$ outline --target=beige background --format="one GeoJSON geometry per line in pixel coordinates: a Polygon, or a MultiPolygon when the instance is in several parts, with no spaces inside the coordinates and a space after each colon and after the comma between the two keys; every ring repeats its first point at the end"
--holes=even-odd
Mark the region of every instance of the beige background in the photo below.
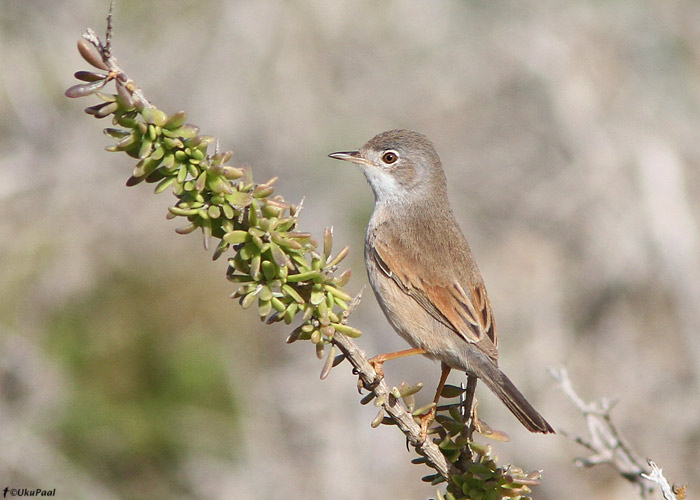
{"type": "MultiPolygon", "coordinates": [[[[188,110],[191,120],[236,152],[235,161],[253,164],[258,181],[279,175],[278,191],[291,201],[306,197],[301,226],[319,235],[324,226],[334,225],[337,246],[351,244],[352,293],[366,284],[360,248],[373,197],[359,170],[326,158],[327,152],[355,148],[380,131],[399,127],[419,130],[433,139],[445,165],[452,203],[482,268],[499,326],[502,367],[555,427],[583,433],[583,422],[546,373],[547,366],[567,366],[583,398],[620,397],[613,416],[638,454],[655,459],[670,480],[698,489],[700,449],[700,233],[698,229],[700,181],[700,4],[693,0],[581,2],[455,1],[123,1],[117,3],[114,47],[121,64],[163,111],[188,110]]],[[[235,288],[224,279],[225,262],[211,263],[196,236],[179,237],[164,218],[169,195],[151,196],[148,187],[124,188],[134,161],[105,151],[104,125],[81,113],[91,100],[69,101],[62,96],[74,70],[87,69],[74,47],[85,26],[103,32],[107,3],[82,0],[0,0],[0,206],[0,479],[0,486],[57,488],[57,498],[218,499],[425,499],[435,491],[418,480],[427,470],[411,465],[400,432],[391,428],[370,429],[374,408],[361,407],[348,366],[341,365],[322,383],[311,344],[284,345],[286,328],[262,328],[252,311],[243,312],[228,296],[235,288]]],[[[482,388],[480,416],[511,435],[512,443],[495,445],[500,461],[545,471],[539,499],[634,499],[636,491],[606,466],[582,471],[571,464],[584,450],[560,437],[531,436],[482,388]]],[[[353,320],[366,332],[359,342],[369,354],[403,348],[368,292],[353,320]]],[[[439,367],[424,359],[410,359],[387,365],[388,382],[437,382],[439,367]]]]}

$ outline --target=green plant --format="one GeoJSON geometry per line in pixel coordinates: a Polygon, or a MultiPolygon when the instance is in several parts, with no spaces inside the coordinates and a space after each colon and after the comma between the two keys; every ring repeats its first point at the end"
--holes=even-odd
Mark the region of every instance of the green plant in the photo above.
{"type": "MultiPolygon", "coordinates": [[[[398,426],[419,455],[413,462],[427,465],[435,471],[422,479],[435,484],[447,481],[445,493],[438,491],[437,498],[468,499],[524,498],[539,479],[539,473],[526,473],[516,468],[498,466],[489,447],[476,444],[472,438],[477,425],[464,415],[471,416],[470,407],[464,412],[461,399],[441,407],[429,439],[420,439],[420,428],[412,416],[425,410],[415,408],[413,396],[423,384],[389,388],[369,364],[365,355],[352,340],[362,333],[348,323],[348,318],[360,296],[352,297],[344,288],[350,277],[350,269],[340,272],[339,265],[348,253],[348,246],[332,255],[333,238],[331,230],[325,230],[320,246],[309,233],[298,230],[301,207],[288,203],[273,191],[276,178],[263,183],[254,182],[252,168],[232,165],[232,151],[220,152],[213,137],[201,134],[197,126],[186,123],[186,115],[182,111],[169,115],[154,106],[120,67],[111,52],[111,13],[104,42],[90,29],[78,43],[78,49],[85,60],[99,71],[80,71],[74,74],[82,82],[65,91],[68,97],[96,96],[100,102],[84,110],[98,119],[111,117],[112,125],[104,132],[116,142],[106,150],[125,153],[138,161],[126,184],[154,183],[156,194],[170,190],[176,201],[169,209],[168,217],[185,219],[187,224],[176,231],[182,235],[201,230],[206,248],[214,241],[213,259],[228,254],[227,279],[239,285],[232,295],[245,308],[256,307],[258,316],[267,323],[280,322],[291,324],[300,316],[302,321],[292,331],[286,341],[309,340],[315,346],[316,354],[325,360],[321,373],[322,380],[342,360],[348,360],[359,377],[359,387],[370,391],[361,401],[364,405],[372,401],[380,410],[371,425],[390,424],[398,426]],[[108,83],[115,84],[116,93],[104,92],[108,83]]],[[[464,395],[464,389],[446,385],[443,397],[452,398],[464,395]]]]}

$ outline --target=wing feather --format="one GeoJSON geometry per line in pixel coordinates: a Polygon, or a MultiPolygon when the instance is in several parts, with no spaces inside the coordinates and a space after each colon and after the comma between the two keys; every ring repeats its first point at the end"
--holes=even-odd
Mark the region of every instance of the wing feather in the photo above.
{"type": "Polygon", "coordinates": [[[438,321],[460,336],[463,340],[476,345],[493,359],[497,359],[495,326],[490,305],[483,283],[467,283],[467,290],[456,280],[446,285],[442,283],[432,283],[414,271],[421,264],[409,265],[397,265],[395,254],[391,246],[379,240],[375,240],[370,256],[375,260],[377,266],[385,275],[393,280],[402,291],[413,298],[426,311],[438,321]]]}

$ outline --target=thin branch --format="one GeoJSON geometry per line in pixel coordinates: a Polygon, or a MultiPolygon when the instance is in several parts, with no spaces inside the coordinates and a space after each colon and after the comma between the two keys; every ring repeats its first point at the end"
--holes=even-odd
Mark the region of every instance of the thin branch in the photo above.
{"type": "Polygon", "coordinates": [[[585,417],[589,435],[588,439],[558,429],[557,432],[586,448],[594,454],[588,457],[580,457],[575,460],[576,465],[590,467],[600,464],[609,464],[623,477],[636,486],[642,498],[646,498],[654,489],[647,481],[660,484],[665,500],[678,500],[668,482],[663,476],[660,469],[651,460],[647,460],[652,469],[648,471],[637,454],[633,451],[611,419],[610,413],[617,400],[606,398],[591,402],[585,402],[575,391],[566,369],[562,367],[558,369],[549,368],[549,373],[558,383],[559,388],[564,394],[585,417]],[[665,485],[672,496],[667,496],[665,485]]]}
{"type": "Polygon", "coordinates": [[[421,429],[401,401],[392,395],[391,391],[383,379],[379,378],[369,362],[364,352],[349,338],[343,335],[336,335],[332,341],[343,353],[351,364],[365,387],[372,387],[372,391],[378,400],[383,402],[381,406],[386,413],[390,416],[405,435],[409,443],[414,446],[419,453],[425,456],[433,468],[446,478],[459,472],[452,464],[448,463],[437,445],[430,438],[421,443],[420,437],[421,429]]]}
{"type": "Polygon", "coordinates": [[[647,459],[647,462],[651,468],[651,472],[648,474],[643,473],[642,477],[659,485],[665,500],[679,500],[679,497],[675,493],[672,487],[664,476],[662,470],[654,461],[647,459]]]}

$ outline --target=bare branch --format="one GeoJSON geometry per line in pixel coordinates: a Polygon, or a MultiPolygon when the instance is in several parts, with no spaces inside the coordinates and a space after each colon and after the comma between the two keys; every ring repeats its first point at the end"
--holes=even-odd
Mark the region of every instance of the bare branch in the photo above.
{"type": "Polygon", "coordinates": [[[654,461],[647,459],[647,462],[651,468],[651,472],[649,474],[643,473],[641,477],[658,484],[661,489],[663,496],[665,500],[678,500],[678,496],[674,492],[672,487],[663,475],[662,470],[654,461]]]}
{"type": "Polygon", "coordinates": [[[634,453],[611,419],[610,413],[617,399],[602,398],[598,401],[585,402],[575,391],[566,369],[562,367],[558,369],[549,368],[549,373],[558,382],[559,388],[564,394],[585,417],[589,436],[588,440],[559,429],[556,431],[594,453],[588,457],[580,457],[574,460],[576,465],[586,467],[608,463],[623,477],[636,486],[642,498],[646,498],[649,493],[653,492],[653,486],[649,485],[647,481],[659,484],[665,500],[678,500],[670,485],[654,462],[646,459],[651,467],[650,473],[644,465],[638,455],[634,453]]]}
{"type": "Polygon", "coordinates": [[[386,413],[390,416],[405,435],[408,441],[420,454],[425,456],[432,467],[444,477],[448,477],[459,472],[452,464],[448,463],[437,445],[430,438],[421,443],[420,437],[421,429],[401,401],[394,396],[384,380],[379,378],[369,362],[364,352],[349,338],[343,335],[336,335],[332,341],[343,353],[351,364],[365,387],[373,387],[372,391],[379,400],[383,402],[381,406],[386,413]]]}

